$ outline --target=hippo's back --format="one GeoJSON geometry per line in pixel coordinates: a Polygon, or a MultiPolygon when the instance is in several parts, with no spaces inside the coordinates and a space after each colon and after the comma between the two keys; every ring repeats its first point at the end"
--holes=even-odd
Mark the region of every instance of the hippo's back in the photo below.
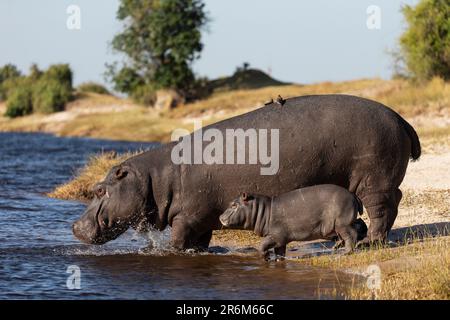
{"type": "MultiPolygon", "coordinates": [[[[362,182],[372,177],[371,184],[379,184],[380,190],[390,184],[397,187],[402,181],[411,151],[411,142],[404,127],[404,120],[390,108],[371,100],[347,95],[316,95],[287,99],[284,104],[273,103],[248,113],[219,122],[203,128],[203,132],[211,128],[220,130],[226,139],[226,129],[257,130],[268,130],[267,149],[270,154],[270,144],[278,143],[278,154],[271,155],[273,161],[278,161],[278,171],[272,175],[261,175],[260,153],[264,152],[266,148],[261,149],[258,139],[258,164],[248,164],[249,143],[246,144],[246,164],[209,164],[184,166],[182,177],[186,186],[196,185],[200,195],[205,195],[209,211],[220,213],[239,192],[250,192],[274,196],[302,187],[320,184],[335,184],[355,192],[362,182]],[[274,130],[278,132],[279,140],[272,134],[274,130]],[[377,173],[383,178],[374,177],[377,173]]],[[[225,141],[224,153],[229,141],[225,141]]],[[[235,159],[237,159],[237,151],[234,147],[235,159]]],[[[187,191],[187,196],[191,197],[191,193],[187,191]]]]}

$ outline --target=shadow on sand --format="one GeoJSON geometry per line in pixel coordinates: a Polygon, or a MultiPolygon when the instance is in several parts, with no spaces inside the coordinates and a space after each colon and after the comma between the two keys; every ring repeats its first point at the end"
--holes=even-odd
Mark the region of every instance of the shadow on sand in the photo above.
{"type": "MultiPolygon", "coordinates": [[[[388,243],[383,246],[385,248],[401,247],[417,241],[423,241],[427,239],[446,236],[450,235],[450,222],[439,222],[437,223],[423,224],[407,227],[392,229],[388,237],[388,243]]],[[[340,256],[340,250],[332,250],[335,242],[331,241],[315,241],[317,242],[307,243],[296,245],[288,249],[288,257],[295,258],[307,258],[325,255],[333,255],[340,256]]],[[[377,250],[374,248],[370,250],[377,250]]]]}

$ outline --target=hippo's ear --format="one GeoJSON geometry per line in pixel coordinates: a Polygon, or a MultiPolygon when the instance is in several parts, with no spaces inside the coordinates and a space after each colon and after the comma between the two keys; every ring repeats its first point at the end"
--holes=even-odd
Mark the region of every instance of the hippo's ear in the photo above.
{"type": "Polygon", "coordinates": [[[115,174],[116,179],[120,180],[126,177],[128,173],[128,170],[124,167],[121,166],[116,169],[115,174]]]}
{"type": "Polygon", "coordinates": [[[242,201],[246,201],[248,198],[248,194],[246,192],[242,192],[241,195],[241,199],[242,201]]]}

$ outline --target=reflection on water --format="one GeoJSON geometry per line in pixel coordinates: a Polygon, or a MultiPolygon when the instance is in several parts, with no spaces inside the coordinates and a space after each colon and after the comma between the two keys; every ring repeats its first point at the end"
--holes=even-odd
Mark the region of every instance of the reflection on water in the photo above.
{"type": "Polygon", "coordinates": [[[101,298],[124,299],[179,299],[188,298],[254,299],[315,298],[319,289],[323,298],[336,288],[339,295],[341,284],[350,284],[353,276],[303,266],[293,261],[267,263],[258,258],[253,252],[242,253],[224,248],[216,248],[209,253],[195,254],[176,254],[166,250],[170,231],[139,236],[129,231],[118,239],[103,246],[90,246],[79,243],[71,234],[71,224],[84,210],[85,205],[76,202],[62,201],[46,198],[43,194],[57,185],[66,181],[83,165],[90,154],[111,150],[122,151],[151,148],[153,144],[108,141],[80,138],[59,138],[42,134],[0,133],[0,299],[90,299],[101,298]],[[81,290],[68,290],[65,283],[70,275],[66,271],[69,265],[78,265],[81,271],[81,290]],[[152,250],[148,250],[149,243],[153,243],[152,250]]]}

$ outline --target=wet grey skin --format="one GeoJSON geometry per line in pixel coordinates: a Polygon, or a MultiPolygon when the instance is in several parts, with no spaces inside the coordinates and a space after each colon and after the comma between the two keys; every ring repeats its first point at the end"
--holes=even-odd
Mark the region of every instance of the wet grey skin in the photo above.
{"type": "MultiPolygon", "coordinates": [[[[171,142],[131,158],[110,170],[106,178],[95,187],[95,198],[84,213],[73,225],[73,233],[81,241],[92,244],[102,244],[117,237],[130,227],[140,230],[147,230],[151,225],[161,230],[168,226],[172,226],[171,243],[174,248],[182,250],[193,248],[204,249],[208,247],[213,230],[222,228],[219,217],[239,192],[259,193],[272,197],[300,188],[321,184],[331,184],[338,185],[356,194],[366,209],[371,223],[364,242],[384,241],[395,220],[402,195],[399,188],[405,174],[409,159],[418,159],[420,155],[420,142],[414,129],[398,114],[391,109],[377,102],[349,95],[318,95],[292,98],[270,103],[254,111],[207,126],[202,130],[217,129],[225,138],[227,129],[263,129],[269,131],[275,129],[279,131],[279,169],[274,175],[261,175],[261,164],[173,164],[170,152],[178,142],[171,142]]],[[[203,149],[211,142],[204,141],[203,149]]]]}
{"type": "Polygon", "coordinates": [[[325,184],[293,190],[276,197],[245,193],[231,202],[229,206],[219,218],[224,227],[234,229],[252,230],[259,236],[264,237],[260,246],[260,252],[266,260],[269,256],[269,251],[272,247],[278,256],[284,257],[286,252],[286,245],[293,241],[308,241],[320,239],[332,240],[337,236],[339,240],[336,244],[338,248],[342,243],[345,247],[343,254],[348,254],[353,251],[359,236],[361,239],[365,234],[358,235],[358,228],[360,233],[364,233],[365,222],[357,220],[358,213],[363,214],[363,207],[361,201],[353,194],[344,188],[334,185],[325,184]]]}

